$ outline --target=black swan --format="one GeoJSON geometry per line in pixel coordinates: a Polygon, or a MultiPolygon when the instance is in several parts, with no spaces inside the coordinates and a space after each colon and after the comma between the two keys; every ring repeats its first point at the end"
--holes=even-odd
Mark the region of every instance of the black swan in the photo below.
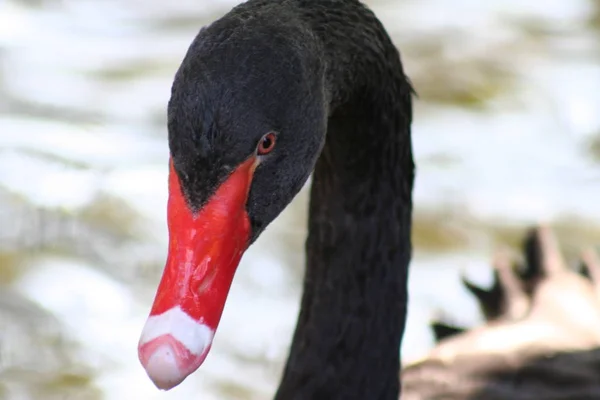
{"type": "Polygon", "coordinates": [[[309,233],[306,244],[307,259],[301,310],[277,399],[398,399],[400,391],[400,345],[405,326],[414,169],[411,145],[412,91],[396,49],[378,18],[358,0],[249,0],[200,31],[192,43],[174,79],[168,110],[170,161],[168,213],[169,249],[165,270],[139,344],[139,358],[153,382],[161,389],[173,388],[200,366],[209,351],[237,265],[246,249],[295,196],[313,172],[309,211],[309,233]]]}
{"type": "Polygon", "coordinates": [[[569,268],[562,255],[552,231],[547,227],[538,227],[527,233],[523,245],[524,258],[516,259],[507,251],[500,252],[494,261],[495,279],[491,289],[482,289],[464,279],[464,284],[477,299],[486,320],[485,324],[468,330],[447,323],[437,322],[433,326],[440,343],[423,359],[406,366],[403,370],[402,400],[600,400],[600,260],[594,251],[587,249],[583,254],[579,270],[569,268]]]}

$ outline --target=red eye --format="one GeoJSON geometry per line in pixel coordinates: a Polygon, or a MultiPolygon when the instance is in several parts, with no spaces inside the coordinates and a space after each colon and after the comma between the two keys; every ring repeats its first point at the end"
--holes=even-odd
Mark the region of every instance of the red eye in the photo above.
{"type": "Polygon", "coordinates": [[[265,134],[261,139],[258,144],[257,151],[258,155],[265,155],[269,153],[274,149],[276,140],[276,137],[274,133],[270,132],[270,133],[265,134]]]}

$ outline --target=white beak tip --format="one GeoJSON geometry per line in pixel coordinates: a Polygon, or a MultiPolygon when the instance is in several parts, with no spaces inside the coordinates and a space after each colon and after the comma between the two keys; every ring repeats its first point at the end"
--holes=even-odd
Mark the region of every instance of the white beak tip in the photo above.
{"type": "Polygon", "coordinates": [[[150,356],[145,366],[145,369],[148,375],[157,388],[164,390],[168,390],[180,384],[185,379],[187,375],[183,373],[179,368],[175,351],[169,343],[164,343],[157,347],[150,356]]]}

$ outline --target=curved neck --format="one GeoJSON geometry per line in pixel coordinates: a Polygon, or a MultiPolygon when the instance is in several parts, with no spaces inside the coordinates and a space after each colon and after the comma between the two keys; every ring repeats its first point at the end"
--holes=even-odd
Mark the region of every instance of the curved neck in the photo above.
{"type": "Polygon", "coordinates": [[[307,261],[301,309],[288,360],[276,399],[368,399],[395,400],[399,397],[400,345],[405,326],[407,295],[407,274],[411,253],[410,239],[414,169],[410,132],[412,113],[410,85],[404,75],[398,54],[384,30],[371,13],[355,2],[323,1],[337,4],[360,19],[360,27],[332,23],[324,13],[314,13],[327,22],[310,20],[323,44],[332,101],[326,141],[314,172],[309,211],[309,234],[306,245],[307,261]]]}

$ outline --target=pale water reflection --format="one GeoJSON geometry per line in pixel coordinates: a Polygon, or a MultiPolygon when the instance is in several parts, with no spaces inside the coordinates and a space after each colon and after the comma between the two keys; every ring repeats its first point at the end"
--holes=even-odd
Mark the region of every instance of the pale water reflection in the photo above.
{"type": "MultiPolygon", "coordinates": [[[[170,393],[160,393],[151,384],[137,360],[137,342],[165,259],[167,234],[165,220],[167,157],[165,114],[172,76],[198,28],[227,11],[236,1],[47,0],[29,1],[3,0],[0,11],[0,399],[135,399],[270,399],[278,379],[298,307],[305,230],[306,190],[251,248],[239,268],[212,351],[203,368],[170,393]]],[[[600,170],[594,150],[600,131],[600,33],[596,30],[600,4],[593,0],[534,2],[461,0],[457,1],[369,1],[395,39],[420,98],[416,103],[414,143],[418,166],[414,239],[416,253],[411,272],[411,305],[403,355],[417,358],[432,342],[426,322],[442,311],[461,323],[475,323],[479,317],[475,306],[459,286],[458,271],[463,267],[474,280],[487,281],[489,255],[499,243],[514,244],[516,235],[530,222],[551,221],[569,246],[600,243],[600,170]]]]}

